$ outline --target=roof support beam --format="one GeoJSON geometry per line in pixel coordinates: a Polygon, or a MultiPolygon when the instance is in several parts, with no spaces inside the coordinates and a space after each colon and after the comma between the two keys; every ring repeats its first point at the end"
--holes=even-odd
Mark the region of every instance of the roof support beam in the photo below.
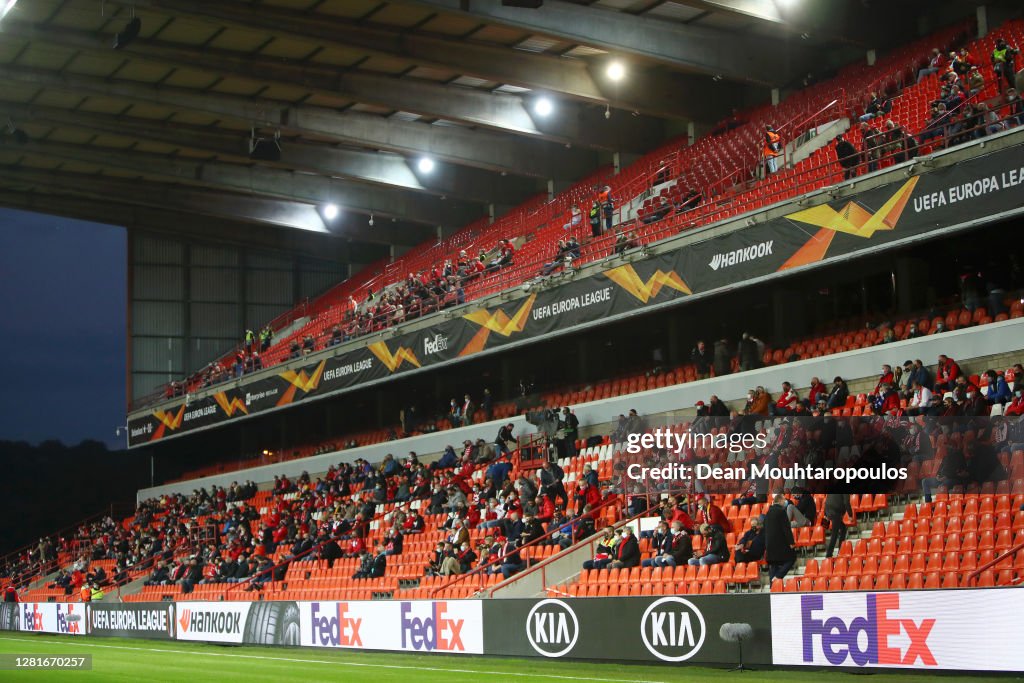
{"type": "Polygon", "coordinates": [[[254,199],[272,197],[308,204],[337,204],[346,211],[390,217],[433,226],[443,225],[460,226],[470,222],[481,215],[480,207],[452,200],[445,201],[417,193],[354,184],[320,176],[273,169],[216,162],[202,162],[181,158],[172,158],[162,155],[42,141],[33,141],[21,146],[6,139],[0,147],[0,155],[35,155],[136,173],[141,177],[155,177],[169,182],[202,185],[250,195],[254,199]]]}
{"type": "MultiPolygon", "coordinates": [[[[395,78],[369,72],[241,53],[227,50],[178,44],[155,40],[138,39],[121,50],[125,55],[151,62],[232,75],[262,83],[269,82],[303,86],[318,93],[432,117],[438,117],[535,139],[596,149],[642,151],[657,143],[657,124],[651,132],[652,121],[621,117],[608,121],[587,111],[585,104],[568,101],[560,103],[558,116],[538,117],[529,108],[529,101],[519,96],[408,78],[395,78]]],[[[74,47],[83,51],[109,53],[109,41],[98,39],[95,34],[58,27],[43,28],[31,23],[11,22],[11,30],[21,37],[37,42],[74,47]]]]}
{"type": "Polygon", "coordinates": [[[417,225],[384,222],[372,228],[351,214],[327,225],[315,207],[294,202],[210,191],[186,186],[172,186],[132,179],[54,171],[38,170],[12,166],[0,166],[0,177],[6,186],[42,190],[51,195],[81,195],[124,204],[172,210],[188,214],[293,228],[343,237],[351,240],[386,245],[394,244],[414,246],[429,238],[431,233],[417,225]]]}
{"type": "MultiPolygon", "coordinates": [[[[496,173],[449,165],[440,166],[430,175],[419,173],[405,157],[393,154],[348,149],[296,141],[286,141],[282,146],[280,162],[259,162],[264,165],[286,168],[384,186],[486,203],[515,204],[539,189],[533,181],[516,177],[502,177],[496,173]]],[[[204,151],[237,160],[248,160],[247,135],[241,135],[236,131],[220,131],[206,127],[128,116],[119,116],[0,102],[0,114],[22,124],[36,123],[49,124],[204,151]]]]}
{"type": "Polygon", "coordinates": [[[546,0],[541,8],[529,10],[503,6],[501,0],[473,0],[469,3],[459,0],[401,0],[401,1],[547,35],[561,39],[634,55],[678,68],[719,75],[737,81],[776,85],[784,83],[793,61],[801,62],[811,56],[803,46],[746,34],[740,42],[735,35],[720,30],[669,22],[652,17],[640,16],[558,0],[546,0]]]}
{"type": "Polygon", "coordinates": [[[102,97],[123,98],[228,117],[253,125],[279,127],[295,134],[325,137],[359,147],[386,150],[409,155],[426,155],[456,164],[500,172],[543,178],[575,179],[592,170],[597,162],[596,156],[583,150],[569,149],[540,140],[521,140],[489,131],[395,120],[373,115],[337,111],[321,107],[298,105],[251,97],[202,92],[194,90],[69,74],[23,67],[0,66],[0,83],[7,81],[102,97]]]}
{"type": "Polygon", "coordinates": [[[157,208],[135,204],[129,204],[107,197],[91,196],[87,198],[76,196],[47,193],[0,190],[0,205],[8,208],[126,227],[169,233],[179,238],[183,235],[202,241],[225,241],[234,244],[294,252],[311,258],[335,260],[354,263],[369,263],[387,255],[387,246],[360,242],[351,243],[332,234],[280,229],[261,223],[247,223],[220,217],[210,217],[182,212],[166,207],[157,208]]]}
{"type": "MultiPolygon", "coordinates": [[[[271,32],[275,34],[400,58],[494,81],[552,93],[562,93],[574,98],[647,114],[710,122],[713,103],[695,95],[707,87],[703,80],[678,74],[648,74],[628,84],[612,84],[593,74],[587,61],[531,53],[498,46],[456,40],[449,36],[438,36],[340,19],[323,14],[301,13],[264,4],[256,6],[236,0],[205,2],[198,0],[139,0],[133,5],[151,8],[161,13],[209,19],[218,26],[226,25],[271,32]]],[[[537,128],[556,125],[553,121],[542,124],[535,120],[537,128]]],[[[453,0],[456,8],[462,0],[453,0]]]]}

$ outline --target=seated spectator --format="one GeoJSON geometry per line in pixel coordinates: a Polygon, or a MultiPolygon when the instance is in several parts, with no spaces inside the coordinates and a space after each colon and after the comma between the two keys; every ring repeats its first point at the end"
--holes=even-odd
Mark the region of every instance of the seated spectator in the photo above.
{"type": "Polygon", "coordinates": [[[890,112],[892,107],[891,102],[884,98],[880,98],[876,92],[871,92],[869,104],[865,108],[865,113],[859,117],[859,121],[865,122],[884,115],[890,112]]]}
{"type": "Polygon", "coordinates": [[[933,395],[930,389],[922,385],[920,380],[914,381],[912,396],[908,402],[907,414],[913,416],[928,414],[927,413],[932,404],[933,395]]]}
{"type": "Polygon", "coordinates": [[[640,554],[638,541],[633,534],[633,530],[628,524],[620,529],[620,540],[615,549],[614,558],[610,565],[611,568],[632,568],[640,565],[640,554]]]}
{"type": "Polygon", "coordinates": [[[583,214],[578,204],[573,204],[570,211],[569,221],[562,226],[564,230],[570,230],[576,228],[582,224],[583,214]]]}
{"type": "Polygon", "coordinates": [[[519,539],[510,539],[503,545],[499,554],[500,566],[500,571],[504,579],[506,580],[515,574],[523,570],[526,566],[522,559],[519,549],[521,544],[519,539]]]}
{"type": "Polygon", "coordinates": [[[584,562],[582,568],[586,570],[603,569],[610,565],[615,555],[615,550],[621,536],[617,535],[613,526],[606,526],[602,537],[596,546],[594,558],[584,562]]]}
{"type": "Polygon", "coordinates": [[[656,535],[651,545],[656,554],[651,558],[642,561],[642,566],[651,567],[673,567],[686,564],[693,555],[692,540],[680,521],[674,521],[671,525],[671,531],[664,522],[658,527],[664,531],[660,536],[656,535]]]}
{"type": "Polygon", "coordinates": [[[762,523],[760,517],[753,517],[750,522],[750,529],[745,532],[740,538],[734,548],[734,559],[736,563],[745,562],[758,562],[763,559],[765,551],[764,542],[764,532],[762,523]]]}
{"type": "Polygon", "coordinates": [[[934,48],[930,59],[927,66],[918,71],[917,80],[918,84],[927,76],[938,73],[947,65],[947,59],[938,48],[934,48]]]}
{"type": "Polygon", "coordinates": [[[775,403],[769,406],[769,415],[774,416],[787,415],[791,415],[795,413],[800,398],[789,382],[782,382],[782,392],[775,403]]]}
{"type": "Polygon", "coordinates": [[[729,552],[725,536],[721,529],[715,525],[703,524],[700,528],[700,533],[704,543],[703,551],[699,557],[692,557],[688,560],[688,564],[694,566],[702,566],[728,562],[729,552]]]}
{"type": "Polygon", "coordinates": [[[941,392],[950,391],[955,387],[956,379],[961,375],[961,369],[958,363],[944,354],[938,355],[938,362],[936,370],[936,380],[933,389],[936,393],[941,392]]]}
{"type": "Polygon", "coordinates": [[[772,405],[771,395],[762,386],[758,386],[754,391],[753,395],[750,399],[745,412],[749,415],[768,415],[772,405]]]}

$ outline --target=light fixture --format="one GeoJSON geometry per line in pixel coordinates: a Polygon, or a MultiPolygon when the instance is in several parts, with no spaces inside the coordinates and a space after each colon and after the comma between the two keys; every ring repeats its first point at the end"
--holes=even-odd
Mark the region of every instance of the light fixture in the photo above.
{"type": "Polygon", "coordinates": [[[17,2],[17,0],[6,0],[3,4],[3,8],[0,12],[0,19],[4,18],[9,12],[13,9],[17,2]]]}
{"type": "Polygon", "coordinates": [[[114,49],[120,49],[128,45],[137,38],[141,30],[141,19],[135,15],[135,10],[133,6],[131,9],[131,17],[123,29],[115,35],[113,46],[114,49]]]}
{"type": "Polygon", "coordinates": [[[328,220],[333,220],[337,217],[339,213],[339,209],[337,205],[333,203],[328,203],[323,208],[323,213],[324,217],[328,220]]]}
{"type": "Polygon", "coordinates": [[[608,78],[614,81],[620,81],[625,75],[625,68],[621,62],[616,61],[609,64],[606,71],[608,78]]]}
{"type": "Polygon", "coordinates": [[[435,164],[433,160],[428,157],[422,157],[418,162],[417,166],[420,172],[425,173],[430,173],[434,170],[435,164]]]}
{"type": "Polygon", "coordinates": [[[552,102],[547,97],[541,97],[535,102],[534,109],[535,113],[542,117],[545,117],[551,114],[553,110],[552,102]]]}
{"type": "Polygon", "coordinates": [[[374,218],[372,212],[369,217],[368,224],[371,227],[375,226],[374,225],[374,218]]]}
{"type": "Polygon", "coordinates": [[[253,160],[266,161],[280,161],[281,157],[280,136],[280,130],[276,130],[272,138],[266,138],[258,136],[254,127],[250,133],[250,137],[248,141],[248,150],[249,158],[253,160]]]}

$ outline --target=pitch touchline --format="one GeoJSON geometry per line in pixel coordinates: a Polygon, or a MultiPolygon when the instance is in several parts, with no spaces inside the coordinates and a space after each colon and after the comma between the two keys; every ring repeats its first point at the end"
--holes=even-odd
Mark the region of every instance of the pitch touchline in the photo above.
{"type": "MultiPolygon", "coordinates": [[[[338,665],[356,667],[407,670],[412,669],[442,672],[524,677],[581,681],[599,681],[605,683],[665,683],[661,681],[651,681],[632,679],[621,679],[599,678],[551,674],[512,672],[504,672],[436,667],[380,664],[294,658],[247,654],[199,652],[161,648],[149,648],[88,643],[85,647],[90,647],[134,651],[144,651],[201,656],[224,657],[302,663],[338,665]]],[[[17,642],[40,643],[36,638],[16,638],[4,636],[3,640],[17,642]]],[[[60,641],[60,645],[72,645],[60,641]]]]}

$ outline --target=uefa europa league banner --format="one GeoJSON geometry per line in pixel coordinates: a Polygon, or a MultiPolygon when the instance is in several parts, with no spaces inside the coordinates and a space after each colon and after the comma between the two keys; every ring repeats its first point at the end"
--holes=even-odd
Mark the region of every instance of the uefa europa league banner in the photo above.
{"type": "Polygon", "coordinates": [[[129,446],[136,446],[343,391],[405,373],[457,362],[467,357],[595,323],[606,322],[659,305],[684,303],[688,296],[710,293],[758,278],[783,275],[790,270],[820,265],[834,259],[921,237],[941,229],[1024,208],[1024,171],[1021,145],[865,191],[853,197],[806,208],[665,253],[627,263],[613,261],[600,272],[529,291],[515,290],[513,300],[462,314],[413,333],[371,335],[309,357],[299,368],[267,370],[243,381],[225,383],[219,392],[189,401],[178,399],[129,419],[129,446]]]}

